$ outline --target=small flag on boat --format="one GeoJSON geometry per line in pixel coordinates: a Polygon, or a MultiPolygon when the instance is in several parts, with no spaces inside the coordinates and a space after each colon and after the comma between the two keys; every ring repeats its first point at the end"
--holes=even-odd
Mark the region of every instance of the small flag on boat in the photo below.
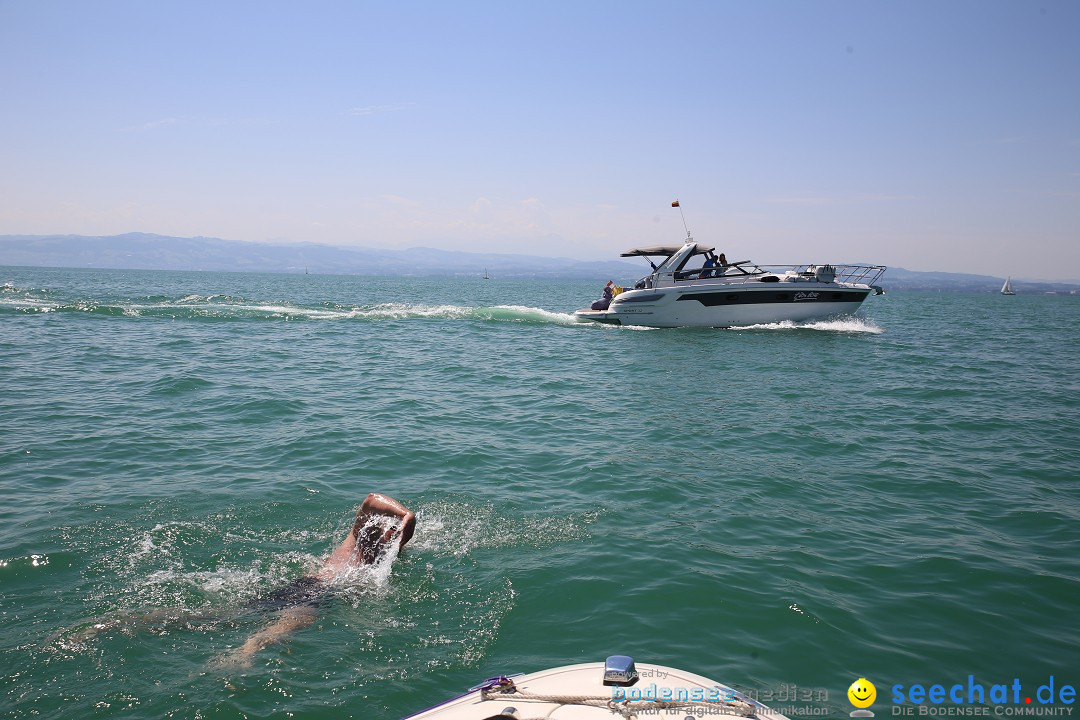
{"type": "Polygon", "coordinates": [[[671,203],[672,208],[673,207],[680,207],[679,201],[677,200],[676,200],[671,203]]]}

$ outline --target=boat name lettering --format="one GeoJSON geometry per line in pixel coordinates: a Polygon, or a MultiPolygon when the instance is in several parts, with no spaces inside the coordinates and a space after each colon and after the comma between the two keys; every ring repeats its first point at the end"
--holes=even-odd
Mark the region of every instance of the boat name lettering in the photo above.
{"type": "Polygon", "coordinates": [[[793,301],[808,300],[814,300],[818,298],[819,294],[818,292],[809,292],[801,291],[794,294],[793,301]]]}

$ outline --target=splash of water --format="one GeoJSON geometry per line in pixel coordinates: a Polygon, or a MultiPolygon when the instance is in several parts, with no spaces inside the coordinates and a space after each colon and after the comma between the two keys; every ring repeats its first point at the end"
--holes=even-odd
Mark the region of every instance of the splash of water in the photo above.
{"type": "Polygon", "coordinates": [[[368,589],[384,594],[388,589],[393,565],[400,552],[399,531],[400,522],[395,518],[379,514],[372,514],[356,532],[358,540],[351,562],[344,568],[335,573],[329,581],[331,585],[341,589],[368,589]],[[374,562],[362,562],[360,555],[364,538],[383,536],[388,533],[392,534],[390,541],[380,542],[374,562]]]}
{"type": "Polygon", "coordinates": [[[857,317],[846,317],[822,321],[800,322],[787,321],[732,327],[731,330],[763,330],[767,331],[788,330],[810,330],[830,332],[880,334],[884,332],[882,328],[865,319],[857,317]]]}
{"type": "Polygon", "coordinates": [[[417,533],[410,546],[438,555],[466,556],[478,549],[526,546],[543,547],[562,542],[586,539],[590,536],[588,525],[595,521],[599,513],[592,512],[577,516],[506,517],[500,515],[492,505],[444,501],[438,501],[421,507],[417,512],[417,533]]]}

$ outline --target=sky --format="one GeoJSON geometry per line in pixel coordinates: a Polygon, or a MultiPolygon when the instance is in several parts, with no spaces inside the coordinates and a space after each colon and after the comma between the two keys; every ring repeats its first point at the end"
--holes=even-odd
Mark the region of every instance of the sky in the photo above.
{"type": "Polygon", "coordinates": [[[199,0],[0,0],[0,234],[113,234],[139,232],[248,241],[517,253],[588,260],[612,259],[632,246],[680,242],[689,232],[733,258],[772,263],[874,263],[909,268],[1053,280],[1080,279],[1080,3],[1073,0],[750,1],[652,2],[594,0],[211,2],[199,0]]]}

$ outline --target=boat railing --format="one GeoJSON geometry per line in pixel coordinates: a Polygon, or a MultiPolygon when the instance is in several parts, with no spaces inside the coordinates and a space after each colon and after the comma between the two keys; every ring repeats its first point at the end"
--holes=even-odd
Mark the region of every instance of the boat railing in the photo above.
{"type": "Polygon", "coordinates": [[[765,271],[781,275],[790,272],[809,278],[816,276],[820,268],[831,267],[835,272],[835,282],[853,284],[860,284],[874,286],[886,270],[886,266],[878,265],[844,265],[822,264],[803,264],[799,265],[764,265],[759,267],[765,271]]]}
{"type": "Polygon", "coordinates": [[[655,272],[647,278],[650,282],[643,285],[663,284],[660,275],[666,275],[676,282],[694,282],[701,279],[709,281],[722,280],[728,281],[757,276],[787,276],[794,275],[800,280],[825,282],[834,281],[839,283],[867,285],[876,288],[876,283],[885,271],[887,266],[873,265],[792,264],[766,265],[757,265],[749,261],[728,264],[723,269],[697,268],[682,270],[672,273],[663,273],[655,272]]]}

